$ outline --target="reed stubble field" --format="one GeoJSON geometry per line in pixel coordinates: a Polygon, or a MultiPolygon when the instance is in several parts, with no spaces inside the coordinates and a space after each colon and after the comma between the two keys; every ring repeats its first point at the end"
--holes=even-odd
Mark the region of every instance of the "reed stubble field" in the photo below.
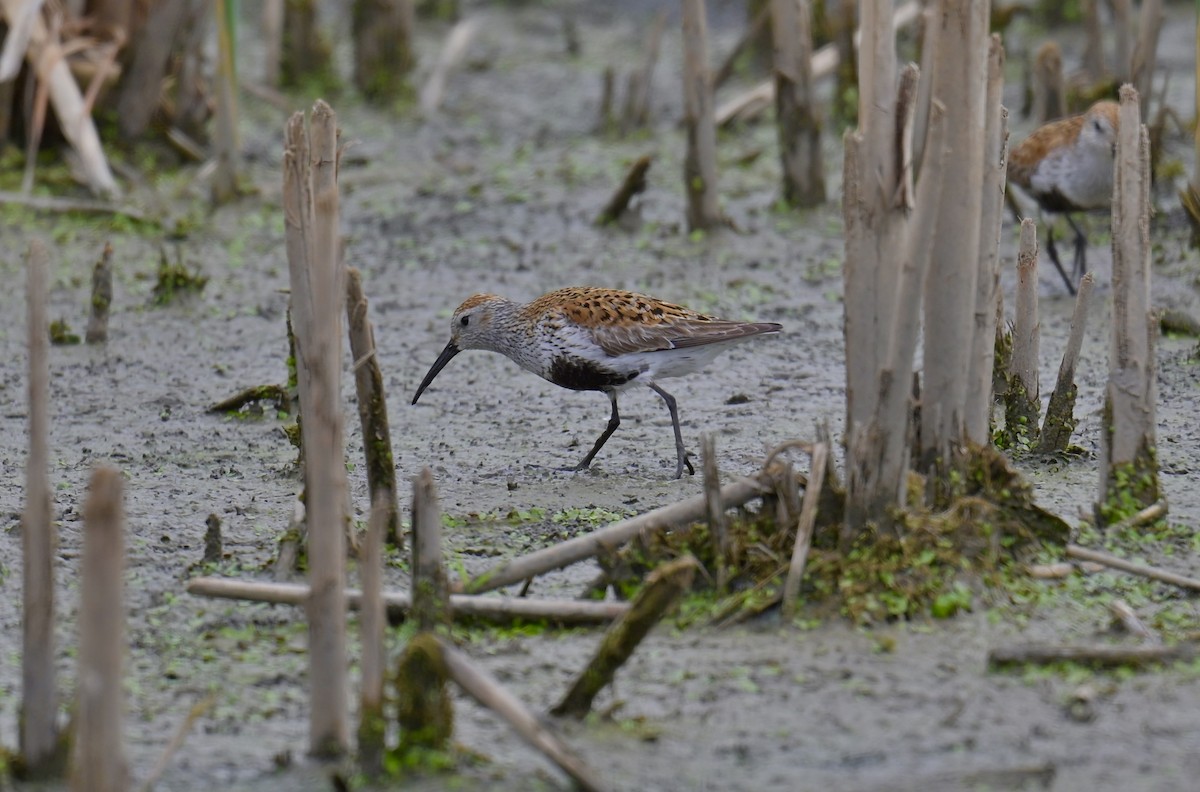
{"type": "MultiPolygon", "coordinates": [[[[642,18],[622,7],[574,7],[583,52],[567,55],[558,8],[491,9],[439,117],[423,121],[384,115],[334,98],[347,148],[340,175],[347,264],[362,269],[388,394],[398,481],[431,465],[441,497],[452,574],[696,494],[699,477],[675,481],[670,421],[655,393],[636,389],[622,399],[623,423],[588,472],[567,473],[608,419],[602,396],[558,390],[496,355],[463,353],[413,407],[412,392],[446,340],[451,310],[471,292],[489,291],[524,300],[561,286],[595,285],[636,290],[722,316],[783,323],[782,335],[731,349],[704,373],[672,382],[688,447],[696,454],[701,432],[714,432],[723,476],[751,474],[778,441],[812,436],[814,422],[827,418],[838,436],[844,415],[841,287],[840,138],[827,131],[829,204],[806,213],[779,209],[775,131],[767,122],[726,133],[719,140],[721,202],[737,229],[689,236],[683,218],[678,35],[670,26],[655,82],[652,131],[617,140],[594,134],[603,67],[637,58],[642,18]],[[632,159],[654,155],[638,223],[600,229],[591,223],[632,159]]],[[[159,789],[324,789],[327,771],[307,762],[305,629],[299,609],[198,599],[183,592],[202,555],[205,518],[213,512],[224,522],[225,556],[216,573],[264,579],[299,485],[294,454],[274,414],[236,420],[207,413],[208,406],[245,386],[285,380],[287,274],[279,184],[285,111],[244,97],[241,133],[256,194],[210,214],[190,173],[148,174],[133,196],[163,215],[168,233],[102,217],[56,217],[5,208],[0,267],[11,285],[1,296],[0,408],[1,624],[0,741],[15,746],[20,683],[20,532],[25,435],[23,252],[34,235],[48,240],[52,260],[51,317],[84,324],[92,264],[106,241],[113,244],[117,286],[108,344],[51,349],[51,476],[60,535],[60,648],[74,637],[82,502],[91,467],[107,460],[126,474],[129,636],[126,735],[134,778],[144,777],[193,703],[215,696],[161,781],[159,789]],[[210,278],[203,292],[158,308],[150,301],[160,247],[210,278]]],[[[1081,641],[1108,634],[1108,599],[1123,595],[1154,625],[1178,637],[1200,629],[1196,599],[1170,587],[1102,573],[974,600],[974,610],[950,620],[857,627],[836,620],[791,627],[772,619],[726,630],[659,628],[597,703],[608,716],[563,728],[566,739],[618,789],[672,790],[1045,788],[1059,790],[1191,789],[1200,767],[1200,668],[1193,663],[1137,674],[1059,670],[991,672],[986,650],[1020,640],[1081,641]],[[1087,686],[1089,719],[1072,705],[1087,686]]],[[[1195,421],[1195,339],[1162,338],[1159,343],[1159,454],[1172,527],[1148,538],[1134,554],[1178,572],[1198,575],[1200,432],[1195,421]]],[[[1105,217],[1089,218],[1098,293],[1080,364],[1077,457],[1018,461],[1044,504],[1073,522],[1096,500],[1100,414],[1109,329],[1105,217]]],[[[593,631],[465,631],[465,649],[538,710],[551,707],[595,646],[593,631]]],[[[411,781],[414,789],[552,789],[566,783],[485,711],[461,702],[455,739],[481,756],[448,775],[411,781]]],[[[1200,313],[1196,264],[1173,190],[1162,190],[1155,229],[1155,305],[1200,313]]],[[[1049,393],[1073,307],[1054,271],[1041,269],[1043,393],[1049,393]]],[[[1186,7],[1170,6],[1159,59],[1171,73],[1170,100],[1188,115],[1193,27],[1186,7]]],[[[344,378],[348,468],[356,517],[368,506],[352,378],[344,378]]],[[[593,576],[589,568],[572,568],[536,581],[534,592],[572,596],[593,576]]],[[[1006,217],[1001,246],[1010,306],[1017,231],[1006,217]]],[[[714,52],[736,39],[739,19],[713,17],[714,52]]],[[[68,693],[73,688],[74,656],[62,648],[58,661],[68,693]]],[[[1018,102],[1016,56],[1010,52],[1009,104],[1018,102]]],[[[396,586],[406,579],[394,557],[385,579],[396,586]]],[[[1175,140],[1167,155],[1187,159],[1188,141],[1175,140]]]]}

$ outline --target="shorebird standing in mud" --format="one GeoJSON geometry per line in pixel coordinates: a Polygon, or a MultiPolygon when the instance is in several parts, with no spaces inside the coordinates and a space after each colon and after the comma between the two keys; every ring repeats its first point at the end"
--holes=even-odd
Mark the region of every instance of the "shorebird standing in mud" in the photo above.
{"type": "Polygon", "coordinates": [[[1068,277],[1058,257],[1051,227],[1047,224],[1047,252],[1073,296],[1076,290],[1075,285],[1086,271],[1086,237],[1072,218],[1071,213],[1111,207],[1115,148],[1118,125],[1118,106],[1116,102],[1103,101],[1095,104],[1085,113],[1051,122],[1037,129],[1009,154],[1008,180],[1030,194],[1044,212],[1063,213],[1075,233],[1075,255],[1072,277],[1068,277]]]}
{"type": "Polygon", "coordinates": [[[489,294],[477,294],[466,299],[453,313],[450,340],[415,392],[413,405],[445,365],[462,350],[477,349],[499,352],[526,369],[559,386],[574,390],[603,391],[609,398],[613,409],[607,426],[575,470],[586,469],[620,423],[616,396],[624,389],[644,383],[665,401],[672,421],[677,453],[676,478],[695,472],[684,447],[675,399],[657,384],[657,380],[697,372],[729,346],[755,336],[780,332],[780,324],[723,320],[634,292],[591,287],[579,287],[556,290],[526,304],[489,294]]]}

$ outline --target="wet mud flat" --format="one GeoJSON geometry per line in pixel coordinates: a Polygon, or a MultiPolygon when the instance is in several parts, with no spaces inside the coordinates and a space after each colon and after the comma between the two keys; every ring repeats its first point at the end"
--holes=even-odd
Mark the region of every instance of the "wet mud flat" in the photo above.
{"type": "MultiPolygon", "coordinates": [[[[655,83],[654,131],[618,141],[593,134],[603,68],[637,59],[643,27],[634,11],[573,7],[584,48],[578,58],[567,55],[558,8],[478,9],[488,17],[463,71],[453,76],[442,115],[424,122],[386,116],[334,99],[348,148],[341,176],[347,263],[362,269],[388,392],[399,481],[431,465],[439,488],[453,570],[479,572],[501,559],[700,492],[699,478],[675,479],[670,421],[657,395],[643,388],[622,397],[622,425],[587,472],[562,473],[585,453],[609,416],[603,396],[558,390],[496,355],[469,352],[456,358],[414,407],[411,394],[446,341],[451,310],[470,293],[485,290],[524,300],[569,284],[634,289],[721,316],[782,323],[784,334],[732,349],[702,374],[670,382],[693,455],[702,432],[714,432],[723,476],[748,475],[779,440],[811,436],[816,420],[842,426],[841,218],[836,202],[805,214],[779,210],[774,128],[766,123],[720,137],[722,202],[738,230],[690,236],[683,225],[678,38],[667,35],[655,83]],[[638,224],[598,229],[591,223],[633,159],[654,156],[638,224]]],[[[278,189],[284,112],[248,101],[241,129],[255,195],[210,215],[192,175],[163,174],[133,195],[165,204],[171,235],[100,217],[50,217],[4,208],[0,269],[14,286],[0,295],[0,423],[1,605],[0,741],[15,746],[20,684],[20,515],[25,442],[23,250],[35,234],[49,240],[53,264],[51,316],[83,325],[93,260],[112,241],[118,284],[108,345],[52,348],[52,478],[60,537],[60,647],[74,642],[82,499],[90,469],[101,461],[119,466],[127,477],[129,635],[127,740],[135,779],[144,777],[193,703],[211,694],[215,705],[194,727],[159,789],[327,789],[327,771],[307,763],[306,633],[298,609],[197,599],[182,592],[202,555],[205,518],[215,512],[224,524],[226,554],[217,574],[264,579],[299,485],[294,454],[274,413],[232,420],[206,408],[242,387],[284,380],[287,269],[278,189]],[[163,248],[211,278],[203,293],[160,307],[152,305],[153,272],[163,248]]],[[[660,627],[596,704],[606,715],[562,727],[567,739],[619,789],[1192,789],[1200,766],[1200,668],[1193,663],[1139,674],[986,669],[987,649],[1020,640],[1081,641],[1109,636],[1108,598],[1125,596],[1153,626],[1177,636],[1200,630],[1196,600],[1170,587],[1104,573],[1040,586],[1021,597],[980,595],[972,612],[950,620],[859,628],[834,620],[785,626],[772,619],[724,631],[660,627]],[[1091,718],[1075,717],[1070,702],[1084,684],[1094,690],[1091,718]]],[[[1200,433],[1195,422],[1195,339],[1162,338],[1159,347],[1159,454],[1173,529],[1147,539],[1140,556],[1184,575],[1200,573],[1193,533],[1200,522],[1200,433]]],[[[1096,498],[1099,426],[1108,344],[1107,240],[1100,217],[1089,222],[1099,289],[1080,368],[1076,457],[1018,460],[1045,505],[1072,520],[1096,498]]],[[[463,630],[464,648],[536,709],[552,706],[599,640],[597,631],[463,630]]],[[[480,755],[450,775],[411,780],[412,789],[555,789],[566,783],[489,714],[462,701],[456,739],[480,755]]],[[[1171,190],[1163,191],[1156,227],[1155,304],[1199,313],[1195,265],[1171,190]]],[[[1042,269],[1043,392],[1054,379],[1072,307],[1055,272],[1042,269]]],[[[351,493],[359,520],[368,504],[351,377],[344,384],[351,493]]],[[[1160,50],[1169,63],[1187,64],[1192,45],[1187,16],[1174,7],[1160,50]]],[[[532,593],[574,596],[596,572],[585,564],[536,580],[532,593]]],[[[715,18],[713,53],[723,53],[738,35],[738,19],[715,18]]],[[[840,140],[828,134],[830,195],[840,194],[840,140]]],[[[1188,67],[1173,68],[1170,97],[1189,97],[1188,67]]],[[[67,696],[73,684],[74,655],[63,648],[58,659],[67,696]]],[[[386,582],[404,586],[406,560],[391,557],[386,582]]],[[[1006,219],[1002,255],[1014,261],[1016,232],[1006,219]]],[[[1186,157],[1187,142],[1168,141],[1170,156],[1186,157]]],[[[1006,92],[1017,103],[1015,69],[1006,92]]],[[[421,42],[430,60],[438,39],[421,42]]]]}

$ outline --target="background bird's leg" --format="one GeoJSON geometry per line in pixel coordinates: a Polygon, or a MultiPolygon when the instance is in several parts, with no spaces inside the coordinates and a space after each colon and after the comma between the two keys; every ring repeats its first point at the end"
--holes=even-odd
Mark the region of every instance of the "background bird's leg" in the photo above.
{"type": "Polygon", "coordinates": [[[667,405],[672,421],[677,453],[677,466],[675,478],[681,478],[685,466],[690,476],[694,474],[694,469],[688,457],[683,443],[676,402],[673,396],[651,381],[648,386],[661,396],[667,405]]]}
{"type": "Polygon", "coordinates": [[[607,392],[612,406],[612,413],[606,428],[599,437],[591,450],[579,464],[572,469],[576,471],[586,469],[603,446],[620,425],[616,392],[607,392]]]}
{"type": "Polygon", "coordinates": [[[1086,256],[1087,238],[1069,213],[1065,217],[1075,233],[1075,254],[1073,275],[1075,283],[1078,283],[1086,272],[1086,256]]]}
{"type": "Polygon", "coordinates": [[[1046,223],[1047,237],[1046,249],[1049,257],[1062,278],[1069,292],[1073,296],[1077,293],[1073,282],[1066,272],[1061,263],[1054,243],[1053,230],[1053,222],[1046,223]]]}

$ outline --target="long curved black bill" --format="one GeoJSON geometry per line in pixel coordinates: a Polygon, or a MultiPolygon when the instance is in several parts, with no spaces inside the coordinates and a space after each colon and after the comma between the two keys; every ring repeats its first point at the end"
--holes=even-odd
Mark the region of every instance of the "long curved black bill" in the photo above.
{"type": "Polygon", "coordinates": [[[453,341],[450,341],[440,354],[419,386],[412,400],[412,404],[416,404],[418,400],[424,391],[431,383],[437,375],[460,350],[453,341]]]}

